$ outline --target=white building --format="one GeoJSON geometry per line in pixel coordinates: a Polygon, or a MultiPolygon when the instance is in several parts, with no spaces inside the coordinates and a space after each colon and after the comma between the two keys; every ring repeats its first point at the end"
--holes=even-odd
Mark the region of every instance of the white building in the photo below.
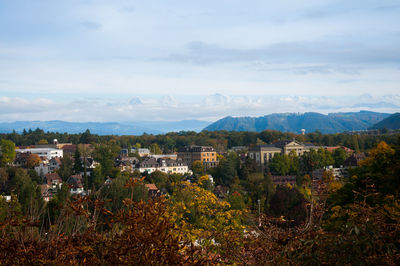
{"type": "Polygon", "coordinates": [[[176,160],[160,159],[156,160],[155,158],[148,158],[148,159],[140,163],[139,167],[139,171],[142,173],[145,172],[152,173],[156,171],[160,171],[169,174],[180,174],[191,173],[188,166],[180,159],[176,160]]]}
{"type": "Polygon", "coordinates": [[[41,162],[40,164],[34,167],[34,169],[39,176],[42,177],[50,172],[49,167],[50,166],[46,163],[41,162]]]}
{"type": "Polygon", "coordinates": [[[140,157],[149,156],[151,154],[149,149],[145,148],[141,148],[137,149],[136,148],[132,148],[130,152],[132,153],[136,153],[137,152],[140,157]]]}
{"type": "Polygon", "coordinates": [[[63,151],[62,149],[48,148],[28,148],[24,149],[15,149],[16,153],[27,153],[29,152],[33,154],[36,154],[42,157],[46,157],[49,160],[53,158],[62,158],[63,156],[63,151]]]}

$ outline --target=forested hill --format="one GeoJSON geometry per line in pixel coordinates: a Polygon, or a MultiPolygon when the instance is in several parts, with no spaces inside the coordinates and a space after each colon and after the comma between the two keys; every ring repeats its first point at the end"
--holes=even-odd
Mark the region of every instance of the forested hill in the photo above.
{"type": "Polygon", "coordinates": [[[384,129],[382,128],[391,129],[400,129],[400,113],[396,113],[386,118],[372,126],[371,129],[384,129]]]}
{"type": "Polygon", "coordinates": [[[308,132],[313,132],[317,130],[323,133],[335,133],[347,131],[361,130],[365,130],[389,116],[391,114],[366,111],[361,111],[359,112],[337,113],[331,113],[327,115],[311,112],[302,114],[294,113],[288,113],[272,114],[260,117],[236,117],[236,118],[229,116],[219,120],[206,127],[204,130],[213,131],[221,130],[234,131],[254,131],[259,132],[268,129],[273,130],[277,130],[285,132],[299,132],[304,129],[308,132]]]}

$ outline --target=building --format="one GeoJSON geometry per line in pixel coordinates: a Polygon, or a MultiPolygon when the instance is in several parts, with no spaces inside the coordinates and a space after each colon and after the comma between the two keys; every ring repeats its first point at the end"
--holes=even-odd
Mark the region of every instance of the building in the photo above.
{"type": "Polygon", "coordinates": [[[312,144],[303,144],[295,140],[289,140],[285,141],[279,141],[272,144],[262,145],[257,146],[249,148],[248,157],[255,160],[258,165],[261,166],[267,162],[274,157],[274,155],[278,153],[287,155],[294,152],[296,155],[300,156],[309,151],[315,149],[321,148],[312,144]]]}
{"type": "Polygon", "coordinates": [[[43,177],[50,172],[49,167],[50,166],[46,163],[42,162],[40,164],[34,167],[34,169],[39,176],[42,177],[43,177]]]}
{"type": "Polygon", "coordinates": [[[130,153],[135,153],[137,152],[140,157],[150,156],[149,155],[151,154],[149,149],[145,148],[141,148],[137,149],[135,148],[131,148],[130,153]]]}
{"type": "Polygon", "coordinates": [[[277,153],[282,153],[282,149],[275,146],[275,145],[269,144],[271,145],[261,145],[254,147],[249,148],[248,157],[255,160],[258,165],[263,165],[272,158],[277,153]]]}
{"type": "Polygon", "coordinates": [[[145,187],[148,189],[148,193],[149,197],[153,197],[151,198],[157,197],[160,193],[160,192],[156,185],[154,184],[145,184],[145,187]]]}
{"type": "Polygon", "coordinates": [[[183,174],[191,172],[189,169],[188,165],[183,162],[183,160],[179,159],[175,160],[167,159],[162,159],[162,158],[158,160],[159,164],[159,169],[162,173],[163,172],[170,174],[183,174]]]}
{"type": "Polygon", "coordinates": [[[159,165],[158,161],[154,158],[148,158],[139,163],[139,171],[142,173],[146,172],[150,174],[158,170],[159,165]]]}
{"type": "Polygon", "coordinates": [[[357,167],[361,161],[365,159],[366,157],[364,153],[354,153],[348,158],[344,161],[344,166],[349,168],[352,167],[357,167]]]}
{"type": "Polygon", "coordinates": [[[296,183],[296,176],[271,176],[271,178],[274,184],[277,185],[287,185],[285,184],[295,185],[296,183]]]}
{"type": "Polygon", "coordinates": [[[148,157],[152,157],[158,159],[156,160],[161,159],[167,159],[176,160],[177,158],[177,154],[161,154],[159,155],[151,155],[148,157]]]}
{"type": "Polygon", "coordinates": [[[116,158],[115,163],[115,167],[119,168],[121,171],[122,172],[128,172],[133,173],[134,169],[138,163],[140,163],[139,159],[135,157],[124,156],[120,155],[120,156],[116,158]]]}
{"type": "Polygon", "coordinates": [[[60,188],[61,188],[62,180],[58,174],[59,173],[49,173],[45,175],[44,176],[44,183],[55,189],[60,188]]]}
{"type": "Polygon", "coordinates": [[[63,157],[63,150],[54,148],[26,148],[22,149],[17,149],[15,150],[17,154],[20,153],[27,153],[36,154],[40,156],[41,157],[45,157],[49,160],[56,157],[61,158],[63,157]]]}
{"type": "Polygon", "coordinates": [[[49,162],[48,167],[49,165],[49,171],[52,172],[56,171],[56,170],[60,169],[62,162],[61,164],[61,159],[58,157],[54,157],[56,158],[52,158],[49,162]]]}
{"type": "Polygon", "coordinates": [[[84,194],[83,179],[81,175],[73,175],[68,178],[67,183],[69,185],[71,194],[84,194]]]}
{"type": "Polygon", "coordinates": [[[182,159],[183,162],[187,165],[191,166],[193,162],[197,161],[201,161],[206,169],[207,168],[215,167],[218,165],[218,161],[217,154],[214,148],[210,146],[201,146],[191,145],[193,146],[185,147],[178,149],[178,159],[182,159]]]}
{"type": "Polygon", "coordinates": [[[349,148],[342,146],[326,146],[324,147],[327,151],[332,152],[333,152],[338,149],[342,149],[348,154],[353,154],[355,151],[349,148]]]}
{"type": "Polygon", "coordinates": [[[163,159],[161,158],[157,160],[157,159],[150,157],[138,164],[139,171],[142,173],[146,172],[150,174],[156,171],[160,171],[163,172],[167,174],[182,174],[191,173],[187,164],[184,163],[182,159],[173,160],[169,159],[163,159]]]}

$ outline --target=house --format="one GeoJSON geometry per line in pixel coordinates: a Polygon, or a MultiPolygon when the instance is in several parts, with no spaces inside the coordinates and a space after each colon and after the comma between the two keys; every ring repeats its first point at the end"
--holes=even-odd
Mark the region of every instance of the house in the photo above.
{"type": "Polygon", "coordinates": [[[50,186],[46,184],[41,184],[43,185],[40,185],[41,192],[41,196],[43,200],[47,202],[51,200],[52,199],[54,194],[53,195],[53,191],[51,187],[52,186],[50,186]]]}
{"type": "Polygon", "coordinates": [[[130,151],[130,153],[135,153],[137,152],[140,157],[150,156],[149,155],[151,154],[149,149],[145,148],[141,148],[137,149],[136,148],[132,148],[130,151]]]}
{"type": "Polygon", "coordinates": [[[214,148],[210,146],[200,146],[192,145],[190,146],[189,146],[178,149],[178,158],[182,159],[185,164],[191,166],[193,162],[197,161],[201,161],[204,167],[206,168],[210,168],[215,167],[217,166],[219,162],[217,156],[217,154],[214,148]]]}
{"type": "Polygon", "coordinates": [[[62,182],[62,180],[58,174],[59,173],[49,173],[44,175],[44,183],[48,185],[53,188],[61,188],[62,182]]]}
{"type": "Polygon", "coordinates": [[[154,184],[145,184],[145,186],[148,190],[148,193],[149,197],[153,197],[153,198],[158,196],[159,195],[159,191],[156,185],[154,184]]]}
{"type": "Polygon", "coordinates": [[[133,170],[138,163],[140,163],[139,159],[135,157],[121,156],[119,156],[115,161],[115,167],[118,167],[121,171],[122,172],[128,172],[132,173],[133,171],[133,170]]]}
{"type": "Polygon", "coordinates": [[[57,157],[50,159],[49,164],[48,163],[49,170],[50,172],[54,172],[59,169],[60,169],[60,167],[62,163],[61,164],[61,159],[57,157]]]}
{"type": "Polygon", "coordinates": [[[279,185],[287,185],[285,184],[295,185],[296,183],[296,176],[271,176],[271,178],[274,184],[279,185]]]}
{"type": "Polygon", "coordinates": [[[181,159],[174,160],[168,159],[161,159],[163,158],[158,159],[158,160],[152,157],[150,157],[139,163],[139,171],[142,173],[146,172],[150,174],[156,171],[160,171],[165,173],[168,174],[183,174],[192,172],[189,169],[188,165],[184,163],[185,162],[181,159]]]}
{"type": "Polygon", "coordinates": [[[188,165],[185,164],[182,159],[173,160],[169,159],[159,159],[158,162],[159,162],[159,166],[158,170],[165,173],[170,174],[183,174],[191,172],[189,169],[188,165]]]}
{"type": "Polygon", "coordinates": [[[355,151],[349,148],[342,146],[327,146],[323,147],[328,151],[333,152],[336,150],[341,148],[342,149],[348,154],[351,154],[355,152],[355,151]]]}
{"type": "Polygon", "coordinates": [[[365,159],[366,157],[364,153],[355,153],[350,156],[350,157],[345,160],[343,164],[344,166],[349,168],[350,167],[357,167],[361,161],[365,159]]]}
{"type": "Polygon", "coordinates": [[[84,194],[83,179],[81,175],[73,175],[69,177],[66,183],[69,185],[71,194],[84,194]]]}
{"type": "Polygon", "coordinates": [[[167,159],[176,160],[177,158],[177,154],[162,154],[160,155],[149,155],[149,157],[152,157],[158,159],[156,160],[161,159],[167,159]]]}
{"type": "Polygon", "coordinates": [[[40,164],[34,167],[34,169],[39,176],[42,177],[50,172],[48,163],[42,162],[40,164]]]}
{"type": "Polygon", "coordinates": [[[70,155],[74,154],[77,148],[77,145],[75,144],[65,144],[67,145],[63,145],[62,149],[64,154],[70,154],[70,155]]]}
{"type": "Polygon", "coordinates": [[[16,153],[16,156],[14,160],[13,165],[17,167],[26,167],[27,165],[27,160],[31,153],[29,152],[25,153],[16,153]]]}
{"type": "Polygon", "coordinates": [[[158,161],[154,158],[148,158],[141,162],[140,162],[139,166],[139,170],[141,173],[145,172],[149,173],[149,174],[158,170],[159,165],[158,161]]]}
{"type": "Polygon", "coordinates": [[[229,194],[229,188],[225,186],[224,186],[219,185],[214,188],[213,192],[218,198],[223,199],[229,194]]]}

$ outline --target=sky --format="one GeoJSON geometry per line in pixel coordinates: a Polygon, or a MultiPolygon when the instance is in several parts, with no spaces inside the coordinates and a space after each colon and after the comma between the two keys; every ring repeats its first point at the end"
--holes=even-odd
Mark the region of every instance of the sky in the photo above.
{"type": "Polygon", "coordinates": [[[318,112],[325,113],[367,110],[392,113],[400,111],[400,1],[343,0],[293,0],[269,1],[207,0],[199,1],[155,0],[139,1],[117,0],[0,0],[0,121],[43,120],[59,120],[85,122],[157,120],[173,121],[195,119],[213,121],[226,116],[257,116],[285,112],[318,112]]]}

